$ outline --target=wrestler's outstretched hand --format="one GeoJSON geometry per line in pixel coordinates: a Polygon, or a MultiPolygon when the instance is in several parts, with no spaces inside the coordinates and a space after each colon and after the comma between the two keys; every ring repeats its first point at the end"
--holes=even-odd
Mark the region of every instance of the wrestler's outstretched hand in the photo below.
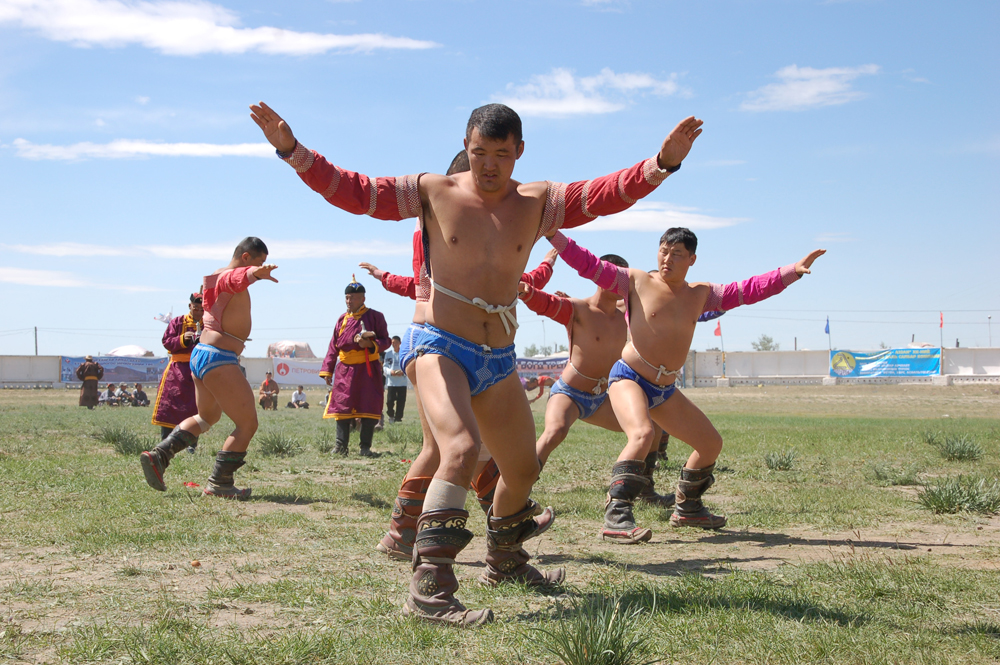
{"type": "Polygon", "coordinates": [[[694,141],[702,132],[703,121],[692,116],[681,121],[665,139],[658,156],[659,167],[664,168],[677,166],[684,160],[691,148],[694,141]]]}
{"type": "Polygon", "coordinates": [[[360,262],[359,266],[366,270],[371,276],[380,281],[384,275],[384,271],[382,271],[375,266],[369,263],[365,262],[360,262]]]}
{"type": "Polygon", "coordinates": [[[544,261],[549,263],[553,268],[558,256],[558,250],[552,248],[545,254],[544,261]]]}
{"type": "Polygon", "coordinates": [[[268,105],[261,101],[258,105],[251,105],[251,117],[262,130],[268,141],[280,152],[288,153],[294,150],[296,144],[296,140],[288,124],[274,111],[268,105]]]}
{"type": "Polygon", "coordinates": [[[518,297],[524,296],[528,294],[531,288],[530,285],[523,281],[519,281],[518,286],[518,297]]]}
{"type": "Polygon", "coordinates": [[[278,281],[270,273],[279,267],[273,264],[264,264],[253,271],[254,276],[259,280],[269,280],[277,283],[278,281]]]}
{"type": "Polygon", "coordinates": [[[811,273],[810,268],[814,261],[821,256],[828,250],[822,249],[815,250],[795,264],[795,271],[800,276],[811,273]]]}

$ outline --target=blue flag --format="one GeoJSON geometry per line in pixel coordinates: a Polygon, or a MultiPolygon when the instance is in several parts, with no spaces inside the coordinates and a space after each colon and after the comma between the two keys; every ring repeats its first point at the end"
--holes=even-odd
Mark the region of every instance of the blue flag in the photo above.
{"type": "Polygon", "coordinates": [[[825,328],[825,333],[828,334],[830,333],[829,318],[827,316],[825,328]]]}

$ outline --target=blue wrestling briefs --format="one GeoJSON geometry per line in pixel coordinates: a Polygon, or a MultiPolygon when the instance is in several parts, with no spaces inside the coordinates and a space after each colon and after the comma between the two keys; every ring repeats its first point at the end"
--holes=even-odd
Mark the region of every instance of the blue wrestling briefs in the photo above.
{"type": "Polygon", "coordinates": [[[552,395],[559,394],[563,394],[570,398],[578,408],[580,413],[580,419],[585,420],[590,417],[597,411],[607,398],[607,391],[603,392],[597,395],[579,390],[567,385],[560,377],[550,389],[550,400],[552,395]]]}
{"type": "Polygon", "coordinates": [[[400,366],[404,373],[409,362],[415,358],[413,351],[413,343],[417,336],[424,331],[424,324],[411,323],[405,331],[401,339],[399,352],[400,366]]]}
{"type": "Polygon", "coordinates": [[[649,409],[655,408],[669,399],[676,389],[676,385],[659,386],[650,382],[641,376],[622,360],[618,360],[612,368],[608,380],[609,386],[619,380],[631,380],[638,384],[646,395],[649,409]]]}
{"type": "Polygon", "coordinates": [[[450,359],[460,366],[466,375],[472,396],[480,394],[514,372],[516,357],[514,344],[498,349],[489,349],[426,323],[412,341],[411,355],[437,354],[450,359]]]}
{"type": "Polygon", "coordinates": [[[202,343],[198,343],[191,352],[190,368],[194,377],[200,380],[211,370],[224,365],[239,365],[237,353],[202,343]]]}

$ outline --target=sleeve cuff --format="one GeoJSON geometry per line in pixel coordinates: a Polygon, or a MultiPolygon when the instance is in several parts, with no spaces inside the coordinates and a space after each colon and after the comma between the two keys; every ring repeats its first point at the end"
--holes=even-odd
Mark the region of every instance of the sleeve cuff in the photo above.
{"type": "Polygon", "coordinates": [[[786,287],[802,278],[799,274],[795,271],[795,264],[790,264],[785,266],[784,266],[779,269],[781,282],[786,287]]]}
{"type": "Polygon", "coordinates": [[[561,253],[567,248],[569,239],[560,231],[557,231],[549,240],[550,242],[557,251],[561,253]]]}

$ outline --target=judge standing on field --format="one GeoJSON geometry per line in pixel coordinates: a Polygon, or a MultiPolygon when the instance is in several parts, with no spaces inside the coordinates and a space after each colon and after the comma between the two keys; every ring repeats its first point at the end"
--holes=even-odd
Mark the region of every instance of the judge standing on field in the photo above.
{"type": "Polygon", "coordinates": [[[104,373],[104,368],[99,364],[95,362],[92,355],[87,355],[84,362],[77,368],[75,373],[78,379],[82,382],[79,399],[79,406],[85,406],[91,410],[98,404],[99,398],[98,384],[104,373]]]}

